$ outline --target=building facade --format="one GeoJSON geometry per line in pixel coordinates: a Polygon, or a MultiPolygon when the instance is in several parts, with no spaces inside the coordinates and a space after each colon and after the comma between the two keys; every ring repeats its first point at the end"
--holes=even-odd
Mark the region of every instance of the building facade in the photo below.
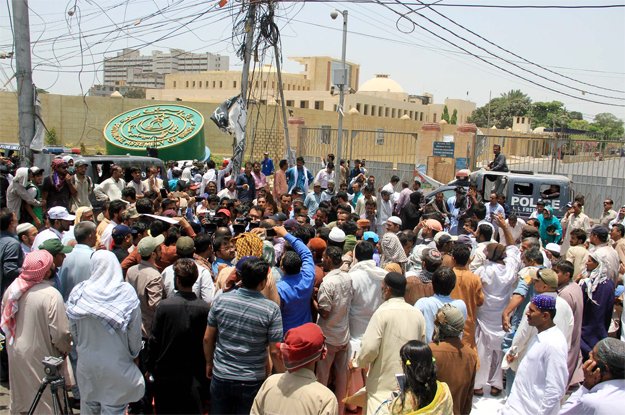
{"type": "Polygon", "coordinates": [[[217,54],[207,53],[192,53],[179,49],[172,49],[168,52],[154,51],[149,55],[141,55],[140,50],[125,49],[114,57],[104,58],[104,69],[103,86],[127,86],[143,88],[163,88],[165,84],[165,75],[180,72],[225,71],[229,70],[229,57],[217,54]]]}
{"type": "MultiPolygon", "coordinates": [[[[445,105],[451,115],[456,110],[458,124],[464,123],[476,107],[475,102],[459,99],[446,99],[444,103],[436,104],[432,95],[428,93],[417,95],[406,93],[402,87],[387,74],[379,74],[359,86],[359,65],[347,62],[347,81],[344,111],[356,110],[359,114],[369,117],[403,119],[424,122],[440,122],[445,105]]],[[[298,57],[291,59],[303,65],[304,69],[302,73],[281,73],[286,107],[329,111],[338,111],[339,93],[334,81],[341,66],[339,61],[329,57],[298,57]]],[[[146,98],[155,100],[208,102],[223,101],[239,94],[241,87],[241,71],[209,71],[190,73],[175,73],[166,75],[164,88],[146,89],[146,98]]],[[[248,87],[252,104],[280,105],[277,75],[275,67],[264,66],[251,73],[248,87]]]]}

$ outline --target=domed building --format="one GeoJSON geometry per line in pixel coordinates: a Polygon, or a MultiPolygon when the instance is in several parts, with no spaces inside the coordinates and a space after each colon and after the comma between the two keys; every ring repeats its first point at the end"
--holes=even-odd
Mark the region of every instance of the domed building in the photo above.
{"type": "Polygon", "coordinates": [[[376,74],[375,77],[364,82],[358,89],[358,93],[368,95],[391,99],[408,100],[408,95],[404,90],[399,83],[394,80],[392,80],[388,74],[376,74]]]}

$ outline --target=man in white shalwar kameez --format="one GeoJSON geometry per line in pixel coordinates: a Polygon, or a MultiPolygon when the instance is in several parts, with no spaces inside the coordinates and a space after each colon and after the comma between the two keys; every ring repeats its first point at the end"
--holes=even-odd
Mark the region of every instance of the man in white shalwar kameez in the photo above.
{"type": "Polygon", "coordinates": [[[406,280],[403,275],[395,272],[391,272],[386,275],[382,284],[382,290],[384,301],[374,313],[362,338],[361,347],[353,363],[353,367],[369,368],[366,384],[367,398],[366,415],[376,415],[388,414],[388,406],[383,403],[392,396],[392,392],[397,389],[397,381],[395,375],[402,372],[402,364],[398,354],[400,350],[408,341],[415,340],[425,342],[425,320],[420,310],[405,302],[406,280]]]}
{"type": "Polygon", "coordinates": [[[521,267],[520,251],[515,245],[508,225],[502,215],[497,215],[495,219],[499,227],[503,230],[507,247],[493,242],[485,247],[487,260],[485,264],[477,269],[475,273],[481,278],[484,297],[484,303],[477,311],[476,341],[480,366],[476,375],[474,389],[478,395],[483,392],[483,387],[487,384],[491,386],[491,395],[498,395],[503,387],[502,363],[503,353],[501,346],[505,333],[502,327],[502,313],[508,303],[518,279],[517,274],[521,267]]]}

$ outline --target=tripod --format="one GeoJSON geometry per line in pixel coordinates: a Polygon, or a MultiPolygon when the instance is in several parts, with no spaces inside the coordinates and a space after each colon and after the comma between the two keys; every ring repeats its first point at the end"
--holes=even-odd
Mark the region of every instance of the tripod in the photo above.
{"type": "Polygon", "coordinates": [[[42,381],[35,397],[28,412],[28,415],[33,415],[40,400],[47,386],[50,385],[52,397],[54,415],[60,415],[73,414],[70,406],[64,377],[59,375],[50,376],[46,375],[42,381]],[[61,409],[61,401],[59,395],[59,389],[62,390],[63,396],[63,409],[61,409]]]}

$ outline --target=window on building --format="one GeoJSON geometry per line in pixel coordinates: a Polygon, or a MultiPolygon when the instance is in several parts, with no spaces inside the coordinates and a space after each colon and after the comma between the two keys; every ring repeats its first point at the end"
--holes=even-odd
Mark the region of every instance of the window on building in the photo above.
{"type": "Polygon", "coordinates": [[[267,88],[267,81],[263,81],[263,88],[267,88]]]}
{"type": "Polygon", "coordinates": [[[199,88],[202,88],[202,81],[199,81],[199,86],[198,84],[199,88]]]}
{"type": "Polygon", "coordinates": [[[233,81],[233,88],[236,88],[237,86],[237,81],[233,81]]]}
{"type": "Polygon", "coordinates": [[[259,85],[258,81],[255,81],[255,86],[257,89],[259,85]]]}
{"type": "Polygon", "coordinates": [[[380,128],[376,130],[375,143],[375,145],[384,145],[384,129],[380,128]]]}
{"type": "Polygon", "coordinates": [[[390,108],[386,107],[385,110],[385,117],[387,117],[387,119],[390,115],[390,108]]]}
{"type": "Polygon", "coordinates": [[[324,101],[315,101],[314,106],[315,109],[318,110],[323,110],[324,108],[324,101]]]}
{"type": "Polygon", "coordinates": [[[294,101],[295,100],[286,100],[286,106],[289,107],[293,107],[295,106],[294,101]]]}
{"type": "Polygon", "coordinates": [[[189,81],[186,81],[186,85],[185,85],[187,89],[189,86],[189,81]]]}
{"type": "Polygon", "coordinates": [[[378,117],[382,117],[383,115],[383,107],[378,107],[378,117]]]}
{"type": "Polygon", "coordinates": [[[196,81],[192,81],[192,87],[195,88],[196,86],[196,81]]]}
{"type": "Polygon", "coordinates": [[[410,111],[409,114],[410,119],[414,118],[413,117],[413,111],[410,111]]]}
{"type": "Polygon", "coordinates": [[[369,115],[369,105],[367,104],[365,104],[364,107],[363,115],[369,115]]]}
{"type": "Polygon", "coordinates": [[[339,105],[335,104],[333,106],[333,111],[337,112],[336,111],[338,110],[338,106],[339,105]]]}
{"type": "Polygon", "coordinates": [[[521,123],[524,124],[525,122],[525,117],[522,117],[522,119],[521,123]]]}
{"type": "Polygon", "coordinates": [[[371,114],[372,116],[376,116],[376,108],[378,108],[374,105],[372,105],[371,108],[371,114]]]}
{"type": "Polygon", "coordinates": [[[220,89],[223,88],[223,81],[219,81],[219,87],[220,89]]]}
{"type": "Polygon", "coordinates": [[[361,105],[362,104],[358,103],[356,105],[356,110],[359,112],[361,112],[361,105]]]}
{"type": "Polygon", "coordinates": [[[300,108],[309,108],[309,102],[307,100],[304,100],[300,101],[300,108]]]}
{"type": "Polygon", "coordinates": [[[213,81],[212,83],[212,87],[215,88],[216,86],[216,81],[213,81]]]}
{"type": "Polygon", "coordinates": [[[175,81],[173,81],[173,87],[176,88],[177,84],[177,82],[175,81]]]}
{"type": "Polygon", "coordinates": [[[394,107],[391,112],[391,118],[396,118],[396,110],[394,107]]]}
{"type": "Polygon", "coordinates": [[[437,122],[437,115],[435,112],[433,115],[433,122],[437,122]]]}
{"type": "Polygon", "coordinates": [[[260,102],[261,105],[265,105],[267,104],[267,100],[265,99],[261,99],[260,102]]]}
{"type": "Polygon", "coordinates": [[[419,121],[423,121],[423,117],[424,113],[422,112],[420,112],[419,119],[419,121]]]}

